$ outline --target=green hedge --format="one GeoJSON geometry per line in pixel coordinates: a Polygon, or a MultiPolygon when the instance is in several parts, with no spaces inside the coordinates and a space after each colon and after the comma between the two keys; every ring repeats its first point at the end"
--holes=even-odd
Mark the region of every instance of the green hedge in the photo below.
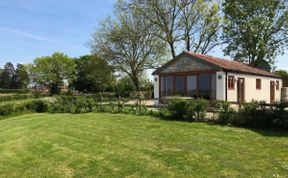
{"type": "MultiPolygon", "coordinates": [[[[162,108],[158,111],[150,111],[144,106],[137,103],[133,105],[123,105],[127,100],[119,99],[103,99],[102,97],[82,96],[57,96],[43,99],[35,99],[0,103],[0,116],[7,116],[19,113],[34,112],[66,113],[79,113],[98,112],[123,113],[141,115],[151,115],[165,119],[169,119],[191,121],[205,121],[209,102],[203,99],[193,100],[187,100],[176,98],[174,98],[167,100],[167,107],[162,108]]],[[[288,117],[287,105],[279,103],[268,108],[264,103],[251,102],[242,104],[238,112],[232,108],[228,102],[220,101],[222,102],[216,102],[215,107],[217,108],[218,118],[215,123],[219,124],[261,129],[267,129],[288,130],[288,117]]]]}
{"type": "Polygon", "coordinates": [[[232,108],[229,103],[225,102],[220,102],[217,107],[220,109],[218,118],[216,122],[221,124],[228,125],[233,125],[243,127],[259,129],[267,129],[284,130],[288,130],[288,111],[284,109],[287,108],[287,104],[281,103],[276,103],[275,105],[269,106],[262,102],[256,102],[254,101],[249,103],[245,103],[241,105],[238,111],[232,108]]]}
{"type": "Polygon", "coordinates": [[[33,100],[30,100],[18,102],[11,102],[0,104],[0,116],[7,116],[20,113],[35,112],[46,112],[48,108],[48,104],[46,100],[42,99],[37,99],[33,100]]]}
{"type": "Polygon", "coordinates": [[[1,89],[0,87],[0,93],[26,93],[30,91],[26,89],[1,89]]]}
{"type": "Polygon", "coordinates": [[[206,115],[208,107],[208,101],[203,99],[191,100],[187,100],[179,98],[172,98],[167,100],[167,104],[168,118],[179,120],[196,121],[205,120],[206,115]]]}

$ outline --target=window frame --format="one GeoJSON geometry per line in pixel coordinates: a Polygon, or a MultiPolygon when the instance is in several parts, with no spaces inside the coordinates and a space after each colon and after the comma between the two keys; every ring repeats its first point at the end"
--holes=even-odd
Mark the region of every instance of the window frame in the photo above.
{"type": "Polygon", "coordinates": [[[276,90],[279,91],[280,87],[280,83],[278,79],[276,82],[276,90]]]}
{"type": "Polygon", "coordinates": [[[227,84],[228,86],[229,91],[230,90],[234,90],[235,89],[235,85],[234,80],[235,80],[235,76],[229,75],[228,78],[227,84]]]}
{"type": "MultiPolygon", "coordinates": [[[[196,81],[195,81],[195,98],[199,98],[200,97],[199,80],[199,76],[202,74],[208,74],[209,76],[209,81],[207,81],[209,86],[209,96],[211,100],[216,99],[217,86],[216,85],[217,81],[216,74],[217,71],[210,70],[208,71],[198,71],[190,72],[172,73],[174,72],[162,74],[159,75],[159,91],[160,95],[159,95],[162,99],[162,97],[175,96],[173,95],[177,96],[176,89],[176,81],[177,77],[184,77],[184,92],[183,96],[185,97],[189,97],[188,85],[188,77],[193,76],[195,76],[196,81]],[[166,78],[170,76],[173,77],[173,88],[172,95],[168,95],[169,92],[167,92],[167,83],[166,78]],[[214,80],[213,89],[214,89],[213,91],[211,86],[212,82],[212,75],[214,75],[214,80]],[[213,98],[210,97],[213,96],[213,98]],[[163,79],[163,83],[162,81],[163,79]]],[[[194,97],[194,96],[190,96],[190,97],[194,97]]]]}
{"type": "Polygon", "coordinates": [[[256,90],[261,90],[262,88],[262,80],[260,78],[256,78],[256,90]],[[259,84],[259,82],[260,82],[260,83],[259,84]]]}

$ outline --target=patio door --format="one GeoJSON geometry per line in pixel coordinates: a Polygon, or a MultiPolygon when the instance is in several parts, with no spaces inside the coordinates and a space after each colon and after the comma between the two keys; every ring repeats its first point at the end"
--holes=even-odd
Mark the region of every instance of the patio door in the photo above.
{"type": "Polygon", "coordinates": [[[238,78],[237,85],[237,102],[239,103],[243,103],[245,100],[245,82],[244,78],[238,78]]]}
{"type": "Polygon", "coordinates": [[[274,81],[270,81],[270,102],[271,104],[275,102],[275,82],[274,81]]]}

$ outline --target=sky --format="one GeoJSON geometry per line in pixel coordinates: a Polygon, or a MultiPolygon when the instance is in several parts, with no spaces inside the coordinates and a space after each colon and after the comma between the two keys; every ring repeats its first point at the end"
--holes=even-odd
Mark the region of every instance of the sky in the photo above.
{"type": "MultiPolygon", "coordinates": [[[[77,57],[90,53],[90,49],[87,45],[92,33],[96,30],[99,23],[109,15],[113,15],[113,3],[117,0],[0,0],[0,68],[7,62],[27,64],[25,63],[31,63],[37,57],[50,55],[57,51],[62,52],[72,57],[77,57]]],[[[285,55],[277,57],[276,65],[278,69],[288,70],[288,50],[285,55]]],[[[210,52],[210,55],[229,59],[229,57],[223,55],[221,47],[219,47],[210,52]]]]}

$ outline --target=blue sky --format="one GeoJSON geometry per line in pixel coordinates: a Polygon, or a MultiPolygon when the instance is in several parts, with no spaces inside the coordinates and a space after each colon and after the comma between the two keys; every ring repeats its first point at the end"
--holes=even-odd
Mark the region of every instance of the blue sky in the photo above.
{"type": "Polygon", "coordinates": [[[44,56],[49,55],[56,51],[61,51],[72,57],[77,57],[89,53],[90,49],[86,45],[91,35],[96,28],[99,21],[105,19],[108,15],[113,13],[113,6],[114,0],[0,0],[0,64],[1,68],[8,60],[14,63],[27,63],[32,62],[35,57],[44,56]]]}
{"type": "MultiPolygon", "coordinates": [[[[87,46],[87,42],[97,27],[98,23],[109,15],[113,14],[113,4],[116,0],[0,0],[0,68],[8,61],[15,63],[31,63],[35,57],[50,55],[56,51],[63,52],[72,57],[76,57],[87,54],[91,51],[87,46]]],[[[277,64],[276,62],[278,68],[288,70],[288,50],[286,55],[277,57],[277,64]]],[[[209,54],[219,57],[223,57],[223,53],[219,47],[209,54]]],[[[230,58],[226,56],[225,58],[230,58]]]]}

